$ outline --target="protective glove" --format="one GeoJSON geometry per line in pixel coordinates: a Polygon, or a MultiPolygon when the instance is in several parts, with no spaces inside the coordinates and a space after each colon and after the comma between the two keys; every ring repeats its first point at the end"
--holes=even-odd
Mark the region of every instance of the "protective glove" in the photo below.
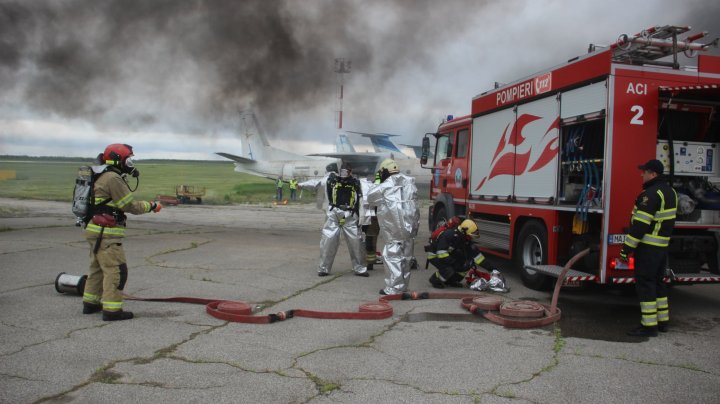
{"type": "Polygon", "coordinates": [[[151,211],[155,212],[155,213],[159,212],[162,208],[163,206],[158,202],[152,202],[151,205],[151,211]]]}
{"type": "Polygon", "coordinates": [[[620,260],[627,263],[629,261],[628,254],[625,250],[626,249],[621,249],[620,254],[620,260]]]}
{"type": "Polygon", "coordinates": [[[380,184],[381,182],[381,174],[379,171],[375,173],[375,177],[374,182],[376,184],[380,184]]]}

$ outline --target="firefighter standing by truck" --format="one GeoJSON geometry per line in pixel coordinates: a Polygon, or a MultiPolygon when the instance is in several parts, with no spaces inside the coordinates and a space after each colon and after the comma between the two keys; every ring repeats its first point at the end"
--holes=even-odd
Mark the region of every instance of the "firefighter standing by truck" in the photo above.
{"type": "Polygon", "coordinates": [[[666,287],[663,281],[666,270],[667,251],[676,218],[677,194],[663,176],[664,166],[659,160],[651,160],[637,168],[642,169],[643,190],[636,200],[632,215],[630,228],[620,254],[622,260],[627,261],[630,254],[634,252],[635,266],[634,273],[637,293],[641,309],[641,325],[627,332],[629,336],[650,337],[657,336],[658,331],[667,332],[669,318],[669,306],[666,287]]]}
{"type": "Polygon", "coordinates": [[[137,178],[139,174],[132,161],[133,151],[131,145],[121,144],[110,144],[100,157],[105,165],[98,167],[100,172],[93,184],[92,218],[85,228],[85,235],[91,249],[89,273],[85,285],[83,299],[83,315],[102,311],[103,321],[127,320],[133,318],[133,312],[123,311],[123,290],[127,280],[128,272],[122,241],[125,235],[126,221],[125,211],[136,215],[151,212],[159,212],[163,206],[157,202],[135,201],[126,177],[129,175],[137,178]]]}

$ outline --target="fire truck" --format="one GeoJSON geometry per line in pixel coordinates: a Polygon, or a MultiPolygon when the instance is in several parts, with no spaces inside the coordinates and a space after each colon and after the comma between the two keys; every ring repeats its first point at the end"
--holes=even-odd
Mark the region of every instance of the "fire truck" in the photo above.
{"type": "Polygon", "coordinates": [[[576,263],[564,278],[564,285],[576,286],[588,281],[606,285],[633,283],[634,263],[618,260],[635,201],[643,185],[638,166],[655,157],[664,163],[666,177],[678,193],[677,219],[670,245],[666,282],[675,284],[720,283],[718,247],[720,240],[720,118],[720,57],[707,54],[708,48],[717,47],[718,40],[701,44],[707,32],[691,35],[687,26],[657,26],[633,35],[621,35],[613,45],[603,47],[591,45],[588,53],[553,68],[492,89],[472,98],[471,115],[447,119],[423,139],[422,165],[432,170],[429,228],[455,215],[474,219],[480,231],[477,243],[483,252],[513,261],[526,287],[544,289],[575,254],[589,247],[592,252],[576,263]],[[697,59],[697,67],[680,66],[683,54],[697,59]],[[435,156],[428,162],[432,144],[435,156]]]}

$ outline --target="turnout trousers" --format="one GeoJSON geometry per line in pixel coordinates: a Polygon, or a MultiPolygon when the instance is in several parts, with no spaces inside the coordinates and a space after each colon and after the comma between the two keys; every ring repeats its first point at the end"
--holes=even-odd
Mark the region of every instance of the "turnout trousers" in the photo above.
{"type": "Polygon", "coordinates": [[[96,254],[94,252],[96,241],[96,237],[88,237],[87,240],[90,246],[90,262],[89,271],[84,290],[83,301],[91,304],[102,305],[104,311],[118,311],[122,309],[123,299],[122,291],[126,283],[128,272],[125,255],[122,245],[122,239],[103,238],[96,254]]]}
{"type": "Polygon", "coordinates": [[[372,215],[370,225],[364,226],[365,238],[366,265],[372,265],[376,263],[377,257],[376,253],[377,249],[377,241],[379,233],[379,226],[378,221],[376,216],[373,216],[372,215]]]}
{"type": "Polygon", "coordinates": [[[666,272],[667,248],[656,247],[641,243],[634,252],[635,262],[635,273],[636,291],[640,302],[641,312],[641,325],[649,327],[665,324],[669,321],[669,307],[667,293],[667,288],[663,280],[666,272]]]}

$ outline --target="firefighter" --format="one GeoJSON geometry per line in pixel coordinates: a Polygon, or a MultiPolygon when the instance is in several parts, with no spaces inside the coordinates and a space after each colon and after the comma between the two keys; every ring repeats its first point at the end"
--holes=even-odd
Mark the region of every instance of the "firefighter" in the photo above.
{"type": "Polygon", "coordinates": [[[407,290],[410,276],[410,267],[412,259],[413,243],[418,231],[420,214],[417,202],[417,190],[414,179],[401,173],[396,162],[391,159],[385,159],[381,164],[375,182],[368,192],[368,204],[370,208],[377,207],[377,216],[381,234],[385,242],[382,254],[386,275],[384,288],[380,290],[380,294],[385,295],[398,294],[407,290]]]}
{"type": "Polygon", "coordinates": [[[102,319],[106,321],[127,320],[133,318],[133,313],[123,310],[123,290],[127,280],[128,272],[122,241],[125,234],[126,222],[125,211],[136,215],[152,212],[158,212],[163,208],[159,202],[135,201],[126,176],[138,177],[139,173],[134,166],[132,159],[134,149],[128,144],[110,144],[100,157],[105,165],[100,167],[101,172],[95,181],[93,187],[94,202],[92,208],[92,218],[85,228],[86,238],[90,246],[90,265],[83,296],[83,314],[90,314],[102,311],[102,319]]]}
{"type": "Polygon", "coordinates": [[[320,244],[320,259],[318,275],[322,277],[329,275],[333,265],[335,257],[340,241],[340,235],[343,234],[349,250],[353,271],[356,276],[366,277],[370,276],[365,266],[361,246],[361,236],[358,224],[359,216],[359,206],[362,193],[359,180],[352,176],[350,165],[343,165],[339,173],[336,172],[338,164],[332,163],[326,167],[327,173],[321,180],[311,180],[298,184],[302,187],[315,189],[324,196],[318,195],[318,206],[322,208],[321,198],[327,202],[325,208],[326,220],[322,230],[320,244]]]}
{"type": "Polygon", "coordinates": [[[659,160],[651,160],[639,167],[643,183],[643,190],[636,199],[632,214],[630,227],[620,254],[622,260],[627,261],[630,254],[634,253],[635,261],[634,273],[637,293],[641,309],[641,325],[627,332],[629,336],[645,337],[655,337],[658,331],[667,332],[669,318],[669,308],[667,290],[663,281],[666,270],[667,252],[676,216],[677,194],[663,176],[664,166],[659,160]]]}
{"type": "Polygon", "coordinates": [[[481,265],[485,258],[483,254],[477,250],[473,243],[473,238],[478,235],[478,228],[473,220],[465,219],[459,226],[444,230],[432,244],[432,249],[428,253],[428,261],[439,269],[428,280],[434,288],[442,288],[446,286],[461,287],[461,282],[473,265],[481,265]]]}
{"type": "Polygon", "coordinates": [[[366,256],[366,266],[368,270],[373,270],[373,266],[377,261],[377,241],[379,233],[379,226],[376,214],[376,208],[370,208],[367,201],[367,194],[372,185],[373,184],[363,177],[360,181],[362,192],[363,193],[362,198],[360,221],[361,228],[364,235],[364,244],[366,256]]]}

